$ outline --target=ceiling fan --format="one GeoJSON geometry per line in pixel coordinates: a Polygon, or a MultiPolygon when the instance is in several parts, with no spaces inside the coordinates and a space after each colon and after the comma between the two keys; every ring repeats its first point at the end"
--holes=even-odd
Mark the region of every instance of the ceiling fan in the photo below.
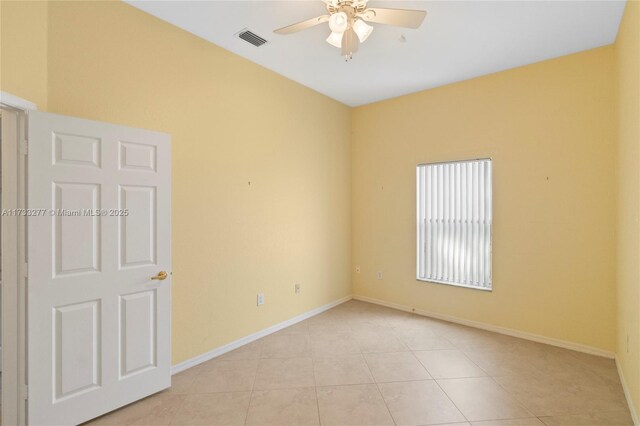
{"type": "Polygon", "coordinates": [[[373,27],[365,22],[399,26],[416,29],[422,24],[427,12],[423,10],[413,10],[378,8],[367,8],[367,0],[323,0],[326,4],[328,14],[316,17],[275,30],[274,33],[284,35],[293,33],[327,22],[329,23],[331,33],[326,40],[331,45],[341,49],[341,53],[348,61],[358,49],[360,43],[365,41],[373,31],[373,27]]]}

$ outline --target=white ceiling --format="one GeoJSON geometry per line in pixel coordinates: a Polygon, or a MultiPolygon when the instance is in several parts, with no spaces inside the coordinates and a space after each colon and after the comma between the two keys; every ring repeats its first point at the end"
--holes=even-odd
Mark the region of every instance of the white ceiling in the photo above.
{"type": "Polygon", "coordinates": [[[286,36],[273,34],[274,29],[325,13],[326,9],[321,1],[126,1],[131,5],[179,27],[291,79],[350,106],[361,105],[605,45],[614,43],[625,5],[624,1],[372,1],[369,6],[428,10],[428,14],[422,26],[416,30],[374,24],[375,30],[349,63],[345,62],[337,49],[324,42],[330,30],[326,24],[286,36]],[[237,33],[246,27],[270,42],[257,48],[236,37],[237,33]],[[399,41],[403,35],[407,42],[399,41]]]}

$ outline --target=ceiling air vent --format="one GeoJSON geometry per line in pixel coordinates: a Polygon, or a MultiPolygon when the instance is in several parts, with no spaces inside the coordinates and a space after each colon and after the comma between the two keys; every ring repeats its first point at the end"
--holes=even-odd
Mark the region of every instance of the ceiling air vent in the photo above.
{"type": "Polygon", "coordinates": [[[236,35],[241,39],[257,47],[259,47],[268,42],[267,40],[250,31],[247,29],[243,29],[236,35]]]}

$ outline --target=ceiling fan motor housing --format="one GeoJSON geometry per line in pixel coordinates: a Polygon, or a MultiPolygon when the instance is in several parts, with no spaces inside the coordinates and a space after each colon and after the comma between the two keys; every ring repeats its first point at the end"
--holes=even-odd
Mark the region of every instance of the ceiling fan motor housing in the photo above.
{"type": "Polygon", "coordinates": [[[327,8],[328,12],[332,15],[339,12],[344,12],[349,18],[351,23],[356,16],[356,15],[363,12],[366,8],[366,1],[358,0],[350,1],[352,0],[347,0],[334,3],[329,1],[327,4],[327,8]]]}

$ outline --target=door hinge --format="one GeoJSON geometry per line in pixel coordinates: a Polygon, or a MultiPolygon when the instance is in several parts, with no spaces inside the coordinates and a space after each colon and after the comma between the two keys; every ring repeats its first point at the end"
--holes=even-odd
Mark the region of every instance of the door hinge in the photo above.
{"type": "Polygon", "coordinates": [[[28,389],[28,385],[23,385],[22,389],[21,394],[22,399],[27,400],[28,400],[29,394],[28,389]]]}
{"type": "Polygon", "coordinates": [[[25,139],[23,139],[20,144],[20,154],[26,156],[28,155],[28,141],[25,139]]]}
{"type": "Polygon", "coordinates": [[[28,278],[28,264],[26,261],[23,265],[23,270],[22,270],[24,279],[25,278],[28,278]]]}

